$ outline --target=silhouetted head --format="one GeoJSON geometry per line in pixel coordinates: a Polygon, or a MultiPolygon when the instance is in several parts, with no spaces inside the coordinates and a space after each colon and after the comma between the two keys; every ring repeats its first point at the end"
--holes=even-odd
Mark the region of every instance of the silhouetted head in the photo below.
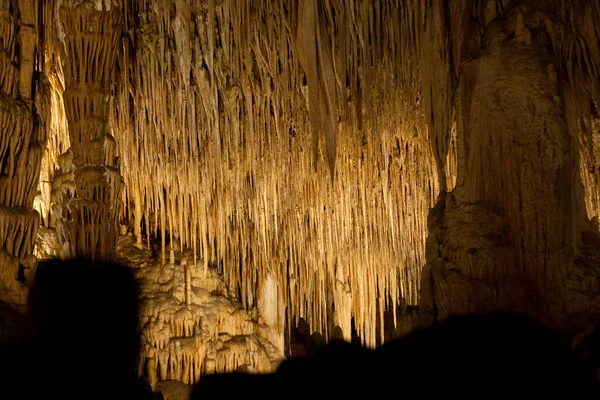
{"type": "Polygon", "coordinates": [[[436,385],[429,388],[439,394],[452,394],[474,396],[487,393],[498,395],[520,394],[553,395],[575,395],[580,391],[587,391],[584,367],[581,361],[571,350],[569,344],[548,327],[535,320],[520,314],[501,313],[451,317],[426,329],[415,331],[403,339],[391,342],[378,349],[379,362],[383,377],[401,376],[417,385],[436,385]]]}
{"type": "Polygon", "coordinates": [[[199,382],[194,388],[190,400],[215,399],[235,399],[248,398],[273,399],[282,397],[280,382],[274,374],[251,374],[237,372],[208,375],[201,378],[199,382]]]}
{"type": "Polygon", "coordinates": [[[374,390],[377,377],[373,374],[376,370],[375,352],[358,344],[349,343],[342,340],[335,339],[321,347],[310,357],[291,358],[281,363],[276,374],[282,388],[296,387],[299,392],[308,397],[326,398],[356,398],[357,394],[367,390],[370,394],[374,390]]]}
{"type": "Polygon", "coordinates": [[[39,264],[29,298],[29,314],[38,333],[38,353],[35,358],[39,361],[38,375],[42,375],[45,381],[55,380],[98,393],[105,390],[109,393],[116,385],[126,382],[132,382],[135,378],[136,357],[139,346],[137,293],[135,281],[129,269],[118,264],[83,260],[58,261],[53,259],[39,264]]]}

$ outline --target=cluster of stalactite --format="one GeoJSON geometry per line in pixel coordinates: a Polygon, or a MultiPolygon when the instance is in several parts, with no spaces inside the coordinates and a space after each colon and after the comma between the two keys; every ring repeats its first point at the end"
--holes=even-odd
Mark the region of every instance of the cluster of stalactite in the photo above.
{"type": "Polygon", "coordinates": [[[349,332],[352,320],[365,343],[374,346],[382,333],[375,330],[388,305],[395,310],[398,303],[416,304],[424,254],[427,214],[436,197],[439,186],[416,75],[420,4],[411,2],[297,1],[186,1],[146,0],[126,3],[124,36],[113,118],[126,191],[124,214],[142,246],[142,232],[162,239],[162,258],[166,261],[175,239],[199,255],[194,264],[203,269],[216,264],[247,309],[255,306],[267,276],[272,276],[284,301],[288,318],[306,318],[312,328],[327,334],[334,320],[349,332]]]}
{"type": "Polygon", "coordinates": [[[62,57],[62,35],[60,35],[56,21],[56,4],[54,0],[44,0],[40,3],[43,11],[40,18],[45,30],[39,34],[44,45],[43,60],[42,68],[50,83],[50,98],[46,104],[49,108],[48,137],[41,165],[37,195],[34,202],[34,208],[40,213],[42,224],[45,228],[56,228],[56,219],[52,213],[53,183],[55,172],[61,168],[59,161],[61,157],[70,147],[70,142],[68,126],[64,105],[63,94],[65,88],[62,57]]]}
{"type": "Polygon", "coordinates": [[[64,92],[60,94],[60,86],[55,91],[57,96],[62,95],[69,134],[69,148],[58,161],[60,170],[54,175],[51,194],[52,208],[59,237],[63,245],[62,256],[111,260],[114,256],[118,233],[118,223],[121,201],[122,179],[118,170],[115,140],[108,125],[111,86],[114,82],[114,70],[122,23],[122,10],[117,1],[74,1],[55,2],[55,13],[58,17],[54,27],[59,36],[62,47],[56,54],[63,62],[64,92]]]}
{"type": "Polygon", "coordinates": [[[40,43],[38,32],[38,2],[31,0],[0,1],[0,85],[0,289],[2,300],[14,303],[25,303],[27,296],[27,288],[32,279],[36,263],[33,253],[36,235],[39,224],[39,215],[33,208],[39,176],[40,166],[47,137],[48,108],[46,104],[49,97],[49,83],[40,69],[39,51],[40,43]]]}

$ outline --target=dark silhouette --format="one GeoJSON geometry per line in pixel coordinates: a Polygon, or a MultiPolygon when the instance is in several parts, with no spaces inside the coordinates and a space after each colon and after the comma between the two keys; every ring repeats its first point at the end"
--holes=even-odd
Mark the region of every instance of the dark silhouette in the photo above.
{"type": "Polygon", "coordinates": [[[208,375],[201,378],[192,393],[192,400],[212,398],[242,398],[238,396],[249,396],[249,398],[279,398],[287,396],[295,397],[316,398],[327,396],[333,399],[338,398],[356,398],[354,383],[364,383],[371,382],[369,369],[374,361],[374,352],[356,344],[352,344],[339,340],[335,340],[322,347],[311,356],[289,358],[281,363],[276,373],[272,374],[249,374],[237,373],[208,375]]]}
{"type": "Polygon", "coordinates": [[[29,298],[28,311],[34,330],[24,342],[4,350],[0,360],[1,368],[2,390],[15,393],[4,398],[24,399],[28,398],[127,399],[144,399],[153,397],[152,390],[136,377],[136,358],[139,345],[137,293],[135,281],[129,269],[116,264],[90,261],[46,261],[39,264],[29,298]]]}
{"type": "Polygon", "coordinates": [[[524,315],[508,313],[491,313],[489,314],[451,317],[426,329],[415,331],[403,339],[390,342],[377,350],[379,363],[385,368],[380,370],[382,380],[398,379],[399,375],[407,382],[420,387],[426,387],[429,394],[453,394],[472,398],[480,396],[521,396],[526,394],[540,398],[564,395],[570,398],[583,398],[591,394],[591,375],[581,359],[571,350],[569,343],[545,325],[524,315]]]}
{"type": "Polygon", "coordinates": [[[597,390],[600,392],[600,321],[597,321],[591,331],[582,333],[575,338],[573,342],[573,350],[583,358],[587,366],[592,372],[597,390]]]}
{"type": "MultiPolygon", "coordinates": [[[[337,340],[318,348],[312,356],[285,360],[275,373],[258,375],[239,373],[210,375],[202,378],[193,390],[192,399],[213,398],[272,398],[304,396],[312,398],[401,397],[410,394],[466,398],[513,397],[534,396],[538,398],[594,398],[594,368],[599,364],[579,357],[564,340],[542,323],[520,314],[493,313],[481,315],[456,316],[387,343],[375,350],[337,340]]],[[[135,281],[129,269],[116,264],[85,261],[49,261],[40,264],[30,295],[28,314],[33,329],[22,343],[2,349],[0,356],[0,394],[3,399],[151,399],[156,397],[146,383],[137,378],[135,371],[139,343],[137,293],[135,281]]],[[[598,348],[596,333],[592,335],[594,351],[598,348]]]]}
{"type": "Polygon", "coordinates": [[[254,394],[272,398],[295,394],[312,398],[355,398],[364,394],[367,398],[386,397],[404,397],[409,394],[423,395],[427,398],[438,395],[465,398],[491,398],[530,395],[540,398],[563,395],[567,398],[594,398],[591,372],[565,341],[549,328],[537,321],[520,314],[502,313],[452,317],[425,329],[418,330],[403,338],[391,341],[374,351],[337,340],[322,348],[311,357],[287,359],[273,375],[222,374],[202,378],[192,394],[193,400],[216,396],[233,398],[243,393],[254,394]]]}

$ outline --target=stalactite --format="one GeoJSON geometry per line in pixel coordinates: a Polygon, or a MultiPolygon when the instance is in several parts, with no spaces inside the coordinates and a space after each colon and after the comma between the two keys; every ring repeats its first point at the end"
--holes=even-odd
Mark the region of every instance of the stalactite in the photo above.
{"type": "Polygon", "coordinates": [[[344,281],[353,292],[351,307],[343,318],[354,318],[362,340],[373,347],[376,343],[375,318],[389,296],[394,306],[402,300],[416,305],[425,244],[427,211],[436,199],[439,182],[426,133],[426,119],[419,104],[415,16],[419,10],[412,5],[383,2],[359,4],[353,1],[303,2],[299,10],[294,2],[180,1],[172,6],[161,0],[127,2],[131,18],[125,22],[129,43],[124,45],[112,117],[117,127],[116,139],[127,192],[125,211],[141,246],[142,220],[151,235],[165,237],[166,232],[179,240],[182,247],[197,249],[198,257],[189,266],[201,265],[206,270],[217,264],[231,290],[240,289],[242,303],[248,310],[257,305],[259,285],[271,270],[291,318],[306,317],[311,326],[324,332],[332,327],[336,265],[344,265],[344,281]]]}

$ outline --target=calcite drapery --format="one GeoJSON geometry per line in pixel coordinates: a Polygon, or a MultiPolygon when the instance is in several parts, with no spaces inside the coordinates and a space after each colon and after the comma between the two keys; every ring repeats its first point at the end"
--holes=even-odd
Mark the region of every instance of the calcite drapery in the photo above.
{"type": "MultiPolygon", "coordinates": [[[[290,321],[305,316],[313,329],[327,333],[333,320],[348,338],[353,322],[364,342],[375,346],[385,308],[418,303],[420,285],[429,308],[445,315],[486,309],[523,307],[559,320],[564,312],[592,316],[599,311],[598,228],[584,217],[598,215],[597,133],[600,53],[598,34],[600,8],[596,2],[545,0],[530,2],[503,0],[471,1],[265,1],[211,0],[71,1],[57,2],[61,19],[56,35],[64,42],[64,111],[69,121],[71,151],[57,161],[61,168],[54,180],[55,209],[66,254],[110,258],[117,233],[117,213],[123,211],[141,246],[142,234],[160,237],[162,262],[180,245],[195,251],[184,269],[190,277],[215,265],[248,310],[265,302],[261,316],[275,327],[273,296],[280,293],[290,321]],[[127,185],[124,208],[120,208],[120,179],[115,160],[117,143],[127,185]],[[430,230],[426,279],[421,281],[427,213],[430,230]],[[113,93],[111,79],[118,48],[119,68],[113,93]],[[439,189],[449,191],[430,214],[439,189]],[[114,140],[108,129],[109,111],[116,125],[114,140]],[[534,294],[541,294],[537,304],[524,304],[534,294]],[[551,310],[535,310],[551,303],[551,310]]],[[[2,147],[8,154],[0,182],[6,225],[2,235],[7,252],[29,253],[35,214],[30,211],[31,187],[40,155],[36,146],[45,140],[32,122],[42,111],[30,90],[35,69],[36,1],[3,2],[1,76],[3,131],[20,135],[5,135],[2,147]]],[[[53,79],[58,114],[63,83],[53,79]]],[[[192,307],[195,298],[189,277],[185,304],[192,307]]],[[[6,262],[11,276],[21,269],[15,257],[6,262]]],[[[182,354],[175,343],[172,354],[182,354]]]]}
{"type": "Polygon", "coordinates": [[[172,262],[164,264],[153,256],[153,250],[136,248],[133,235],[119,237],[117,253],[121,262],[132,267],[140,286],[140,328],[142,336],[138,371],[140,375],[147,376],[154,387],[158,381],[173,380],[189,384],[197,383],[201,376],[208,373],[233,371],[240,367],[249,366],[261,372],[272,371],[283,358],[283,346],[278,346],[277,339],[282,336],[273,323],[279,320],[275,314],[273,319],[266,318],[261,320],[255,310],[251,312],[242,309],[240,304],[231,300],[232,296],[220,276],[214,268],[205,271],[200,268],[186,268],[193,258],[190,249],[183,252],[174,251],[172,262]]]}

